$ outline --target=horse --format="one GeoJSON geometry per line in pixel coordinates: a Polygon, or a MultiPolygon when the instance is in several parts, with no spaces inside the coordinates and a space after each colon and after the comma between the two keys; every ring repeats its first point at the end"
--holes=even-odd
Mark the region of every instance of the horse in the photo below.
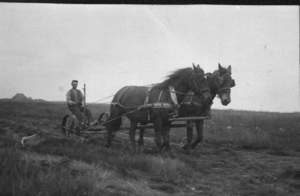
{"type": "Polygon", "coordinates": [[[110,147],[112,144],[112,133],[120,129],[122,122],[121,117],[125,115],[130,120],[131,124],[129,134],[134,154],[137,149],[135,138],[135,133],[138,123],[145,124],[150,123],[154,123],[155,138],[156,148],[153,148],[153,151],[159,153],[164,145],[168,143],[168,136],[163,137],[163,144],[162,141],[162,133],[164,130],[168,130],[171,125],[169,118],[174,112],[177,106],[176,102],[180,104],[188,91],[192,90],[196,96],[202,97],[206,100],[210,100],[210,91],[207,82],[205,78],[203,68],[202,70],[198,64],[197,67],[193,63],[193,68],[184,68],[176,70],[168,76],[166,80],[153,86],[151,89],[143,86],[126,86],[122,88],[115,94],[110,107],[110,116],[106,122],[107,136],[107,140],[106,147],[110,147]]]}
{"type": "MultiPolygon", "coordinates": [[[[231,66],[224,68],[219,64],[218,67],[219,69],[215,71],[211,74],[212,73],[208,73],[206,78],[211,94],[211,99],[208,103],[203,97],[195,96],[190,93],[187,94],[180,105],[178,115],[178,117],[185,117],[206,116],[210,116],[210,108],[213,103],[213,99],[217,96],[221,99],[221,103],[226,106],[231,102],[230,94],[231,90],[230,88],[235,86],[235,82],[231,75],[231,66]]],[[[191,149],[193,149],[202,141],[203,137],[203,128],[204,120],[194,120],[197,132],[197,139],[192,144],[193,131],[193,127],[187,127],[187,144],[184,145],[183,148],[189,154],[191,149]]],[[[144,129],[140,129],[140,134],[138,142],[140,146],[144,146],[143,137],[144,133],[144,129]]],[[[192,121],[187,121],[188,125],[192,121]]],[[[165,146],[169,147],[169,142],[165,146]]]]}
{"type": "MultiPolygon", "coordinates": [[[[192,95],[188,95],[184,98],[183,103],[180,107],[179,112],[179,117],[194,116],[210,116],[210,108],[213,103],[214,98],[218,95],[221,101],[222,105],[227,106],[231,101],[230,92],[231,94],[231,88],[235,86],[235,80],[231,77],[232,71],[230,64],[227,69],[222,67],[219,62],[218,66],[218,70],[214,71],[212,74],[208,74],[207,78],[208,86],[209,86],[212,98],[210,104],[207,104],[197,97],[192,95]]],[[[192,144],[193,130],[192,126],[187,128],[187,143],[183,147],[187,154],[189,154],[191,149],[193,149],[202,141],[203,137],[203,130],[204,120],[195,120],[194,122],[196,127],[197,133],[197,138],[192,144]]],[[[190,121],[186,122],[190,124],[190,121]]]]}

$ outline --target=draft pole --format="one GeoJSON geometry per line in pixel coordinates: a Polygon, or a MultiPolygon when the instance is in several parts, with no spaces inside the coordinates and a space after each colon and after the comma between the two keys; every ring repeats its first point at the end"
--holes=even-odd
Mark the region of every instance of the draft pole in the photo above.
{"type": "Polygon", "coordinates": [[[84,89],[83,87],[84,95],[84,123],[86,123],[86,84],[84,84],[84,89]]]}

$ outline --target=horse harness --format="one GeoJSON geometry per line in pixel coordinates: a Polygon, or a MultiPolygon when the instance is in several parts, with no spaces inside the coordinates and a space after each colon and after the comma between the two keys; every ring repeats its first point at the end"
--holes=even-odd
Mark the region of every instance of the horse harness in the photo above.
{"type": "MultiPolygon", "coordinates": [[[[173,110],[175,111],[175,115],[178,116],[179,105],[178,102],[175,90],[174,88],[170,86],[169,89],[173,104],[165,102],[161,102],[161,97],[164,90],[164,89],[161,90],[159,95],[158,98],[157,102],[153,103],[149,103],[149,97],[152,90],[155,85],[152,85],[152,86],[148,88],[146,92],[146,96],[144,101],[144,105],[138,106],[136,110],[145,109],[147,109],[148,116],[148,120],[150,120],[150,109],[155,108],[161,108],[173,110]]],[[[113,105],[117,105],[121,107],[126,108],[126,106],[124,106],[120,103],[120,99],[124,96],[127,91],[129,90],[130,86],[125,86],[120,93],[116,102],[112,102],[111,104],[113,105]]]]}
{"type": "MultiPolygon", "coordinates": [[[[225,90],[229,90],[229,91],[231,90],[230,87],[225,87],[221,89],[220,86],[221,85],[223,84],[224,80],[224,76],[228,74],[229,75],[231,75],[231,73],[227,73],[229,72],[225,73],[225,74],[221,76],[217,76],[215,80],[215,85],[217,86],[218,90],[217,94],[219,94],[223,91],[225,90]]],[[[213,74],[209,73],[207,75],[207,81],[208,79],[208,78],[213,74]]],[[[234,80],[233,81],[234,83],[234,80]]]]}
{"type": "MultiPolygon", "coordinates": [[[[190,79],[189,80],[189,88],[192,89],[191,86],[192,82],[193,83],[196,89],[195,94],[201,93],[201,94],[206,91],[210,89],[208,87],[206,88],[201,89],[198,85],[196,81],[196,77],[194,73],[193,73],[190,79]]],[[[207,79],[206,82],[207,84],[207,79]]]]}
{"type": "Polygon", "coordinates": [[[180,105],[181,107],[181,105],[194,106],[201,106],[201,103],[196,101],[193,101],[194,95],[195,97],[194,93],[189,94],[191,95],[191,97],[189,101],[182,102],[180,105]]]}
{"type": "Polygon", "coordinates": [[[179,107],[178,101],[175,90],[173,87],[169,86],[169,90],[171,97],[172,100],[174,104],[169,103],[165,102],[160,102],[161,97],[164,90],[164,89],[161,90],[158,98],[157,102],[153,103],[149,103],[149,97],[152,90],[154,86],[152,86],[147,89],[144,104],[141,108],[147,108],[148,120],[150,120],[150,109],[153,108],[159,108],[170,109],[175,111],[175,117],[179,116],[178,115],[179,107]]]}
{"type": "MultiPolygon", "coordinates": [[[[148,120],[150,120],[150,109],[155,108],[161,108],[174,110],[175,115],[173,116],[176,117],[177,117],[179,112],[179,108],[181,104],[179,106],[178,101],[176,94],[176,93],[180,93],[175,91],[174,87],[170,86],[169,85],[169,90],[173,104],[165,102],[160,102],[161,97],[164,90],[165,89],[162,89],[159,95],[157,102],[153,103],[149,103],[149,97],[152,90],[155,85],[153,85],[147,89],[145,98],[144,105],[138,107],[137,110],[143,109],[147,109],[148,116],[148,120]]],[[[189,80],[189,87],[191,90],[192,84],[193,84],[196,89],[195,94],[200,93],[202,93],[210,88],[207,88],[209,87],[201,89],[198,85],[196,81],[196,77],[194,73],[189,80]]],[[[117,102],[113,102],[110,104],[114,105],[118,105],[121,107],[125,108],[120,102],[121,97],[125,94],[130,87],[128,86],[123,88],[118,98],[117,102]]],[[[186,94],[188,93],[183,93],[186,94]]]]}

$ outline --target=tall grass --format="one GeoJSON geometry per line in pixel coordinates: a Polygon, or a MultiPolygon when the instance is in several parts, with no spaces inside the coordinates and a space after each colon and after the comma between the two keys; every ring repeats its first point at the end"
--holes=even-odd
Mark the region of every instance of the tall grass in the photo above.
{"type": "Polygon", "coordinates": [[[67,168],[61,167],[53,167],[51,168],[43,167],[34,163],[33,161],[27,159],[23,160],[21,159],[22,155],[12,149],[6,151],[2,151],[0,157],[0,195],[11,195],[15,196],[28,195],[71,195],[69,196],[78,195],[83,195],[93,193],[93,194],[97,192],[94,187],[94,183],[87,175],[83,174],[74,176],[73,172],[67,168]]]}
{"type": "Polygon", "coordinates": [[[6,187],[0,189],[0,195],[11,195],[15,196],[22,195],[120,195],[165,195],[162,193],[150,187],[158,183],[163,187],[163,183],[170,183],[170,186],[182,186],[181,181],[190,182],[193,177],[192,169],[179,160],[173,160],[169,158],[165,158],[153,156],[148,156],[138,155],[134,156],[122,150],[111,150],[79,142],[74,138],[65,138],[61,139],[53,138],[48,138],[47,140],[32,148],[31,151],[39,154],[29,154],[12,148],[0,151],[0,187],[6,187]],[[45,154],[47,158],[37,158],[45,154]],[[52,161],[50,157],[55,157],[52,161]]]}
{"type": "Polygon", "coordinates": [[[85,162],[89,164],[98,164],[109,169],[113,169],[119,172],[122,177],[127,178],[138,179],[140,174],[146,175],[152,178],[159,178],[168,181],[172,179],[180,179],[185,178],[188,176],[192,176],[192,172],[191,168],[187,167],[183,162],[169,158],[165,158],[152,156],[142,155],[132,155],[130,150],[117,149],[113,150],[100,146],[96,146],[92,144],[87,144],[80,142],[74,138],[64,138],[60,139],[56,138],[50,138],[32,148],[37,152],[43,154],[47,154],[61,156],[66,156],[72,159],[85,162]]]}
{"type": "Polygon", "coordinates": [[[254,148],[287,148],[295,150],[300,150],[300,120],[300,113],[282,113],[260,112],[238,111],[227,110],[223,111],[219,110],[213,110],[212,113],[213,119],[205,122],[205,138],[217,141],[234,141],[238,143],[250,146],[254,148]]]}

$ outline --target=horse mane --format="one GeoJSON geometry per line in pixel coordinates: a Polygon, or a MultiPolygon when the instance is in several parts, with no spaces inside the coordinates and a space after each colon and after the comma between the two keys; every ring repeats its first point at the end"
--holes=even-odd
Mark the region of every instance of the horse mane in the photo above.
{"type": "Polygon", "coordinates": [[[154,88],[161,88],[159,89],[167,88],[175,81],[179,83],[183,82],[182,81],[182,80],[186,80],[188,78],[184,76],[190,76],[192,74],[193,70],[194,69],[187,67],[189,68],[184,68],[176,70],[167,76],[166,75],[167,80],[166,78],[162,83],[158,83],[154,88]]]}

